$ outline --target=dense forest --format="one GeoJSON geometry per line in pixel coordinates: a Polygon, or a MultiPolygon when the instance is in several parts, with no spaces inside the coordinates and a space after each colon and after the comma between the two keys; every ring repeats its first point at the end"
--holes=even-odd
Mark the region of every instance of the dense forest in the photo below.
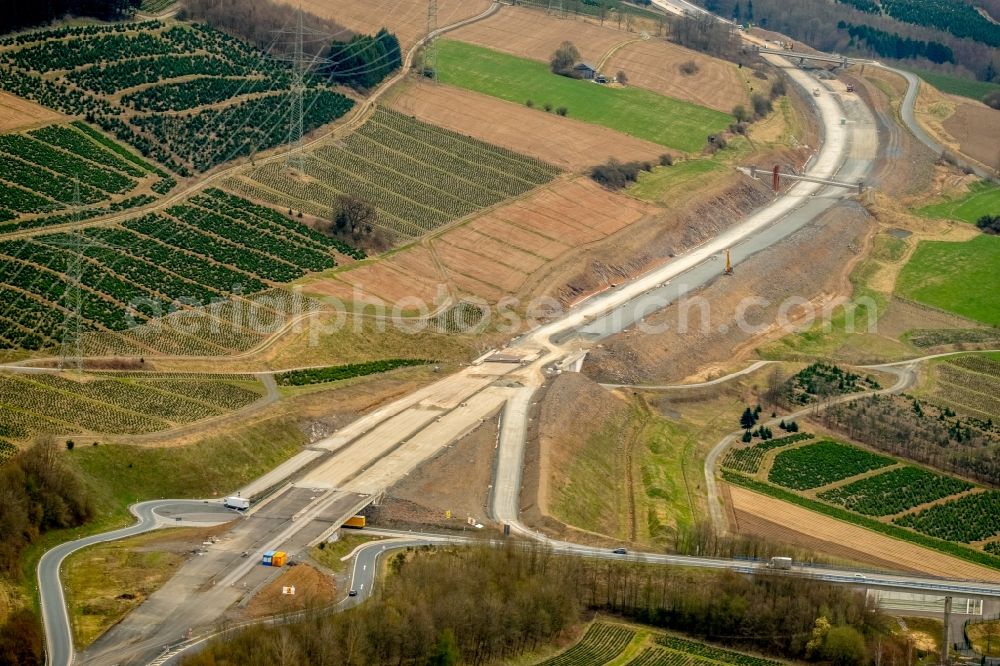
{"type": "Polygon", "coordinates": [[[4,8],[0,15],[0,34],[23,28],[46,24],[65,15],[90,16],[102,19],[114,19],[129,15],[141,4],[141,0],[48,0],[44,2],[15,2],[5,3],[4,8]]]}
{"type": "Polygon", "coordinates": [[[846,30],[852,39],[852,46],[862,43],[880,56],[898,59],[904,59],[925,58],[936,64],[949,63],[955,63],[954,53],[951,48],[938,42],[927,42],[902,36],[865,25],[854,25],[841,20],[838,24],[838,30],[846,30]]]}
{"type": "MultiPolygon", "coordinates": [[[[0,467],[0,544],[0,577],[15,578],[20,574],[20,558],[25,548],[47,530],[78,526],[93,517],[94,508],[83,479],[61,459],[63,454],[53,443],[43,443],[15,455],[0,467]]],[[[0,664],[26,666],[42,663],[40,627],[30,610],[24,609],[13,613],[0,628],[0,664]]]]}
{"type": "Polygon", "coordinates": [[[357,35],[348,41],[334,41],[326,56],[329,63],[321,72],[331,81],[361,90],[368,90],[375,87],[391,73],[402,67],[402,55],[399,41],[395,35],[382,28],[375,36],[357,35]]]}
{"type": "MultiPolygon", "coordinates": [[[[292,54],[295,47],[295,41],[290,33],[282,33],[296,28],[300,16],[295,5],[278,3],[271,0],[185,0],[184,9],[178,17],[205,22],[232,35],[245,39],[266,52],[292,54]]],[[[353,33],[335,22],[304,11],[301,19],[308,30],[303,42],[303,52],[308,62],[320,56],[328,46],[331,39],[349,39],[353,33]]]]}
{"type": "Polygon", "coordinates": [[[184,661],[185,666],[323,665],[485,663],[509,661],[555,639],[594,610],[611,613],[651,625],[681,631],[709,640],[785,657],[857,666],[859,655],[831,654],[836,648],[826,635],[851,635],[860,643],[879,644],[882,666],[905,666],[905,651],[886,634],[886,619],[867,603],[864,595],[845,588],[780,576],[744,577],[729,573],[705,572],[624,562],[559,557],[542,548],[510,544],[503,548],[482,547],[402,553],[390,556],[388,569],[392,572],[377,595],[356,609],[281,627],[255,627],[213,643],[205,651],[184,661]]]}
{"type": "Polygon", "coordinates": [[[964,0],[899,0],[895,2],[868,0],[853,0],[843,3],[832,3],[825,0],[751,0],[695,0],[708,9],[722,16],[730,17],[790,36],[821,50],[872,57],[901,59],[908,66],[985,81],[1000,81],[1000,50],[990,46],[995,41],[992,36],[1000,27],[982,16],[964,0]],[[934,22],[910,22],[902,7],[936,6],[939,1],[972,20],[985,26],[978,42],[960,30],[950,30],[942,27],[943,18],[934,22]],[[870,41],[857,32],[862,25],[881,33],[870,33],[870,41]],[[902,59],[887,52],[900,45],[902,59]],[[923,42],[928,45],[922,53],[916,42],[923,42]],[[851,25],[856,29],[854,37],[848,32],[851,25]],[[951,51],[951,58],[945,57],[945,48],[951,51]],[[885,10],[891,3],[893,11],[885,10]],[[906,47],[906,40],[913,42],[906,47]]]}

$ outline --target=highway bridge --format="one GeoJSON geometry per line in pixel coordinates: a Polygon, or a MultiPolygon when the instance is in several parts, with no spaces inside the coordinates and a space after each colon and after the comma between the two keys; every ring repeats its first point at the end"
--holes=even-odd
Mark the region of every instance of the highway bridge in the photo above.
{"type": "Polygon", "coordinates": [[[874,61],[869,59],[859,59],[833,54],[800,52],[788,49],[772,48],[756,46],[752,48],[756,54],[771,54],[794,60],[797,59],[801,65],[805,60],[834,63],[844,67],[857,64],[864,65],[871,65],[878,64],[874,61]]]}

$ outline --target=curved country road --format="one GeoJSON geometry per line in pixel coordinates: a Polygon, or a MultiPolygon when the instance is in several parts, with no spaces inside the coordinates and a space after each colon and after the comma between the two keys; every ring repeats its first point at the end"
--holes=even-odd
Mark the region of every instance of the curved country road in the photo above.
{"type": "MultiPolygon", "coordinates": [[[[814,404],[776,419],[765,420],[762,425],[776,425],[780,420],[801,418],[822,409],[872,395],[898,394],[912,387],[917,381],[917,366],[924,362],[939,358],[970,353],[970,351],[958,351],[935,354],[907,360],[882,364],[858,366],[862,368],[880,371],[897,375],[897,382],[887,389],[841,396],[825,404],[814,404]]],[[[717,534],[727,532],[727,522],[723,514],[722,503],[718,490],[718,484],[715,471],[722,456],[743,431],[739,430],[728,434],[711,449],[705,460],[704,469],[708,499],[710,517],[717,534]]],[[[982,353],[991,353],[999,350],[981,350],[982,353]]]]}
{"type": "MultiPolygon", "coordinates": [[[[38,563],[36,570],[43,623],[45,632],[47,665],[52,666],[67,666],[74,661],[74,648],[72,631],[60,575],[60,568],[65,558],[82,548],[147,532],[167,523],[171,519],[162,513],[169,509],[184,510],[200,509],[207,512],[210,520],[173,520],[168,524],[189,526],[194,524],[205,526],[212,524],[211,516],[216,514],[229,520],[233,514],[227,510],[219,511],[220,505],[218,501],[196,500],[152,500],[130,506],[130,511],[137,519],[136,523],[128,527],[89,536],[61,544],[43,554],[38,563]]],[[[214,524],[226,521],[216,520],[214,524]]]]}

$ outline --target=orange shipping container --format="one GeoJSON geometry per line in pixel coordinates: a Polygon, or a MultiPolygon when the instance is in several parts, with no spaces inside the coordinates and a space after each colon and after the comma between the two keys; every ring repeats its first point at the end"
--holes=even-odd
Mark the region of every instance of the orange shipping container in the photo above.
{"type": "Polygon", "coordinates": [[[287,553],[283,551],[276,551],[272,557],[271,566],[277,567],[281,567],[285,565],[287,560],[287,553]]]}
{"type": "Polygon", "coordinates": [[[366,519],[364,515],[357,515],[347,519],[343,525],[344,527],[357,528],[364,528],[366,525],[366,519]]]}

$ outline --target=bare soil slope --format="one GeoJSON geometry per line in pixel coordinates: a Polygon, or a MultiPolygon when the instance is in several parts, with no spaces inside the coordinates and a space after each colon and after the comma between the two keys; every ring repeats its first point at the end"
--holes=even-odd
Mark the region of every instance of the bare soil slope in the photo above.
{"type": "Polygon", "coordinates": [[[505,295],[519,292],[529,277],[542,269],[547,262],[560,258],[578,247],[605,239],[649,214],[653,208],[624,195],[608,193],[586,177],[574,180],[563,180],[452,229],[422,244],[409,247],[386,260],[362,265],[308,285],[309,291],[351,300],[383,299],[392,304],[405,297],[414,297],[429,305],[449,292],[480,297],[493,304],[505,295]]]}
{"type": "Polygon", "coordinates": [[[0,92],[0,132],[7,132],[36,125],[41,125],[58,121],[64,118],[62,115],[36,104],[4,92],[0,92]]]}
{"type": "Polygon", "coordinates": [[[571,171],[579,171],[612,158],[622,161],[654,160],[665,151],[661,146],[594,125],[468,91],[448,86],[420,83],[408,86],[392,103],[393,108],[421,120],[531,156],[571,171]]]}
{"type": "Polygon", "coordinates": [[[825,551],[832,547],[832,552],[842,554],[843,544],[852,544],[851,550],[882,562],[890,562],[901,568],[935,575],[998,582],[1000,578],[1000,572],[939,553],[816,513],[739,487],[730,486],[730,494],[738,516],[743,513],[761,518],[769,524],[752,521],[741,522],[739,531],[804,545],[814,548],[819,546],[825,551]]]}
{"type": "Polygon", "coordinates": [[[379,519],[394,524],[427,524],[461,530],[469,517],[484,523],[486,518],[488,491],[492,478],[498,423],[496,417],[486,421],[478,428],[442,451],[410,473],[406,478],[388,490],[390,500],[380,514],[379,519]],[[446,512],[451,512],[451,518],[446,518],[446,512]]]}
{"type": "MultiPolygon", "coordinates": [[[[683,334],[678,331],[680,309],[675,304],[645,320],[649,326],[668,324],[670,330],[656,334],[640,334],[630,330],[606,340],[603,347],[591,352],[584,367],[585,372],[596,380],[617,383],[638,383],[680,379],[721,358],[732,360],[748,355],[766,335],[781,332],[772,328],[779,307],[785,299],[794,298],[820,303],[848,290],[847,270],[863,245],[871,220],[857,204],[844,204],[803,228],[789,239],[737,265],[735,278],[716,281],[697,294],[708,307],[691,306],[687,320],[688,330],[683,334]],[[750,328],[733,325],[740,307],[750,328]],[[764,299],[755,303],[745,299],[764,299]]],[[[794,308],[788,311],[793,320],[796,312],[794,308]]]]}
{"type": "Polygon", "coordinates": [[[728,113],[738,104],[749,104],[749,93],[736,65],[660,40],[651,39],[628,44],[614,53],[604,68],[608,74],[615,75],[620,71],[626,72],[629,85],[645,88],[667,96],[688,101],[728,113]],[[685,75],[681,70],[681,65],[692,61],[698,69],[693,75],[685,75]]]}
{"type": "Polygon", "coordinates": [[[1000,170],[1000,111],[992,109],[982,104],[962,103],[956,107],[955,111],[943,124],[944,129],[959,143],[961,152],[993,169],[1000,170]]]}
{"type": "Polygon", "coordinates": [[[728,112],[738,103],[743,103],[749,98],[736,65],[654,38],[644,41],[637,33],[618,30],[609,20],[602,26],[581,18],[557,18],[539,10],[517,7],[504,7],[499,13],[485,20],[450,33],[449,37],[527,58],[547,62],[563,41],[571,41],[577,48],[583,60],[598,68],[606,56],[612,55],[601,69],[603,73],[612,76],[624,69],[631,83],[669,96],[728,112]],[[684,76],[678,66],[684,61],[694,61],[700,71],[692,76],[684,76]]]}
{"type": "MultiPolygon", "coordinates": [[[[356,33],[373,34],[384,26],[396,34],[404,50],[408,49],[427,33],[427,3],[416,0],[338,0],[334,2],[327,0],[301,0],[296,3],[306,11],[333,20],[356,33]]],[[[490,4],[488,0],[438,0],[437,25],[441,27],[483,12],[490,4]]],[[[289,3],[293,0],[280,0],[289,3]]]]}

